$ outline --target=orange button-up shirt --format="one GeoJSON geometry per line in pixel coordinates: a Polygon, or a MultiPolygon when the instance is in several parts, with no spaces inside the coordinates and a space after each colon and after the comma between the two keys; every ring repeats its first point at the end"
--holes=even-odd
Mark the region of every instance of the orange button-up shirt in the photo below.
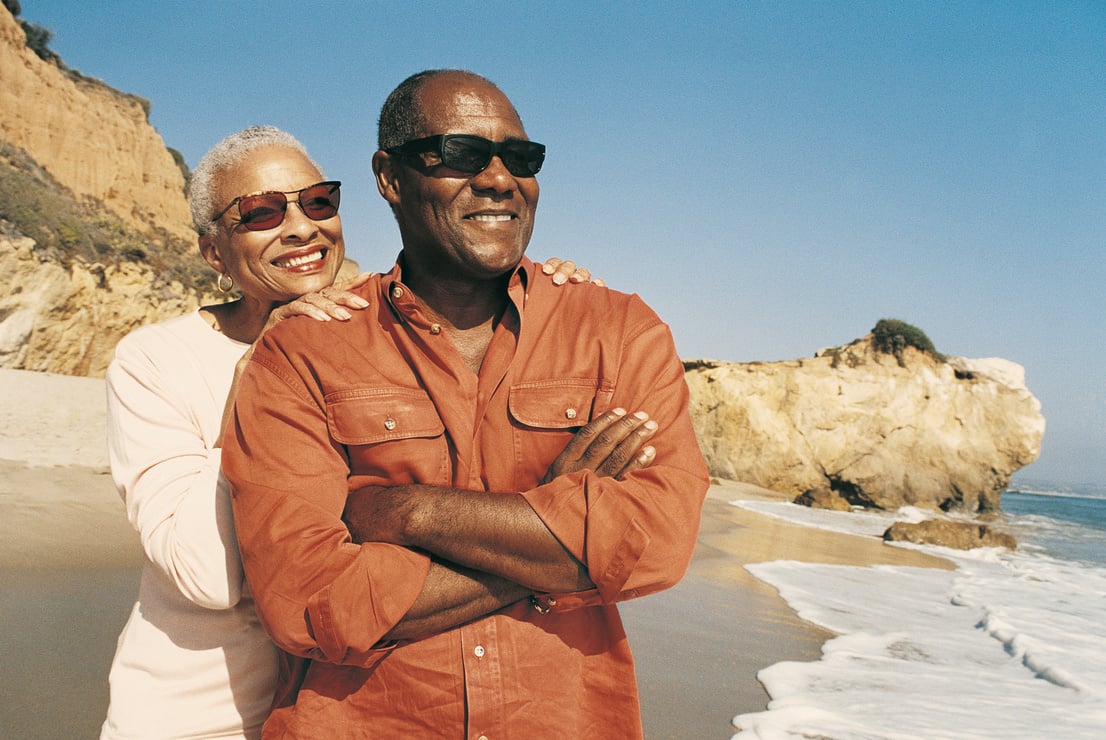
{"type": "Polygon", "coordinates": [[[262,622],[286,656],[266,736],[341,737],[634,737],[642,734],[633,661],[615,602],[665,589],[680,580],[692,555],[709,478],[691,426],[683,369],[667,327],[639,298],[590,284],[554,286],[526,259],[510,279],[508,305],[477,376],[470,371],[446,335],[424,317],[397,267],[357,291],[372,304],[347,322],[288,319],[266,334],[243,377],[223,454],[224,470],[234,489],[234,513],[244,566],[262,622]],[[419,593],[430,565],[426,554],[386,543],[354,544],[341,518],[349,491],[363,486],[409,483],[522,494],[560,542],[586,566],[596,590],[556,596],[548,614],[523,601],[472,623],[418,640],[382,645],[382,637],[401,620],[419,593]],[[658,450],[653,464],[618,481],[583,471],[538,483],[579,427],[610,408],[647,411],[660,427],[649,443],[658,450]]]}

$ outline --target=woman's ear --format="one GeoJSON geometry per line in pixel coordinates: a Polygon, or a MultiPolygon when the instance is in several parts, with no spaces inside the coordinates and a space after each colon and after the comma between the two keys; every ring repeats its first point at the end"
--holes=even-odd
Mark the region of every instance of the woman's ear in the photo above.
{"type": "Polygon", "coordinates": [[[226,272],[225,264],[219,253],[218,248],[213,237],[209,235],[204,235],[199,237],[198,242],[201,255],[208,264],[221,275],[226,272]]]}
{"type": "Polygon", "coordinates": [[[397,177],[397,160],[386,152],[379,149],[373,156],[372,165],[377,186],[380,193],[388,203],[394,206],[398,204],[400,199],[399,183],[397,177]]]}

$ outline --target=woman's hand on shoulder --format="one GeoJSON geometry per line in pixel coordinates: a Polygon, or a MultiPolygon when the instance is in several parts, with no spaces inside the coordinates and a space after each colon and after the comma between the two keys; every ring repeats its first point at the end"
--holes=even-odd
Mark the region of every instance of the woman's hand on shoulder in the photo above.
{"type": "Polygon", "coordinates": [[[563,260],[555,257],[546,260],[542,266],[542,272],[546,275],[552,275],[552,282],[556,285],[561,285],[567,282],[576,283],[584,283],[591,282],[599,286],[605,286],[605,282],[600,278],[592,279],[590,271],[584,267],[578,267],[572,260],[563,260]]]}
{"type": "Polygon", "coordinates": [[[303,315],[319,321],[329,321],[333,319],[345,321],[353,317],[348,309],[359,310],[368,306],[370,302],[350,291],[364,284],[371,278],[373,273],[365,272],[354,277],[338,281],[331,286],[318,291],[306,294],[286,304],[277,307],[270,314],[262,334],[280,321],[292,316],[303,315]]]}

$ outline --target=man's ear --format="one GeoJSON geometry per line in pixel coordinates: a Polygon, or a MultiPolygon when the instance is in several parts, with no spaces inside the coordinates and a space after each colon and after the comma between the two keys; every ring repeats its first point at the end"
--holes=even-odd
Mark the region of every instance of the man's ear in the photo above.
{"type": "Polygon", "coordinates": [[[379,192],[386,201],[393,206],[399,205],[400,197],[398,178],[398,161],[386,152],[378,149],[373,156],[372,163],[374,175],[379,192]]]}

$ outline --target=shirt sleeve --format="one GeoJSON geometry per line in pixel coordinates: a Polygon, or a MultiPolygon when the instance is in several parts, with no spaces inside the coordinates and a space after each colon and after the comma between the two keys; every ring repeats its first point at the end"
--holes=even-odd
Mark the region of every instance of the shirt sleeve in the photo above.
{"type": "Polygon", "coordinates": [[[106,376],[108,450],[113,479],[125,502],[127,516],[139,534],[145,554],[188,600],[208,609],[229,609],[238,603],[242,594],[243,574],[236,545],[228,486],[220,474],[221,450],[211,447],[188,399],[194,388],[182,387],[179,379],[167,378],[164,365],[137,343],[122,341],[106,376]]]}
{"type": "Polygon", "coordinates": [[[269,332],[255,351],[239,385],[233,422],[224,441],[223,469],[232,486],[234,514],[244,566],[261,621],[275,642],[289,653],[331,663],[370,666],[387,652],[379,646],[383,636],[403,618],[423,587],[431,562],[426,555],[383,543],[354,544],[341,518],[348,494],[348,464],[340,446],[331,441],[319,388],[311,386],[311,372],[292,366],[269,332]]]}
{"type": "MultiPolygon", "coordinates": [[[[630,412],[645,410],[658,424],[658,430],[648,443],[657,449],[654,463],[619,480],[585,471],[563,476],[522,494],[555,536],[578,559],[585,564],[603,602],[611,603],[653,593],[675,585],[685,573],[696,545],[703,501],[709,485],[709,476],[688,412],[689,395],[683,368],[667,326],[640,302],[636,303],[648,316],[627,334],[616,384],[608,408],[621,407],[630,412]]],[[[555,600],[564,607],[592,603],[593,599],[574,597],[555,600]]]]}

